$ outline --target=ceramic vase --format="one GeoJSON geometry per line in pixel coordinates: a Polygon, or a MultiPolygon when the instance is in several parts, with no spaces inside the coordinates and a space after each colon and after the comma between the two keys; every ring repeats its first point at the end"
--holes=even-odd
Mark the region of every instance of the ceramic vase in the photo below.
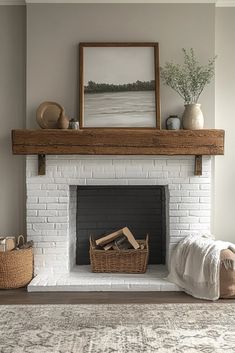
{"type": "Polygon", "coordinates": [[[166,120],[166,129],[169,130],[179,130],[181,125],[181,121],[179,117],[176,115],[170,115],[166,120]]]}
{"type": "Polygon", "coordinates": [[[69,125],[69,119],[65,116],[64,111],[62,111],[58,119],[57,124],[58,129],[68,129],[69,125]]]}
{"type": "Polygon", "coordinates": [[[182,117],[183,127],[184,129],[191,130],[203,129],[204,124],[204,120],[203,115],[201,109],[201,104],[195,103],[191,104],[187,104],[185,105],[185,109],[182,117]]]}
{"type": "Polygon", "coordinates": [[[79,122],[73,119],[72,118],[69,122],[69,129],[78,130],[79,128],[79,122]]]}

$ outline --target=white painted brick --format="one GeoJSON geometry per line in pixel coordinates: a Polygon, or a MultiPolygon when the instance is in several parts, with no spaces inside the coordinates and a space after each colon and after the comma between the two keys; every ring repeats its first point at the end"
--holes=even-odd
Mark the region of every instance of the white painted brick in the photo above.
{"type": "Polygon", "coordinates": [[[51,197],[64,197],[64,196],[68,197],[69,191],[61,190],[56,190],[54,191],[48,191],[48,196],[51,197]]]}
{"type": "Polygon", "coordinates": [[[70,185],[85,185],[86,183],[86,179],[76,178],[78,179],[70,178],[66,178],[67,183],[70,185]]]}
{"type": "Polygon", "coordinates": [[[58,190],[69,190],[69,185],[65,184],[56,184],[58,190]]]}
{"type": "MultiPolygon", "coordinates": [[[[33,197],[33,196],[37,198],[37,200],[39,196],[47,196],[47,191],[45,190],[28,190],[27,192],[27,196],[33,197]]],[[[32,202],[33,204],[33,201],[29,201],[32,202]]]]}
{"type": "Polygon", "coordinates": [[[187,178],[174,178],[170,181],[173,183],[180,184],[189,184],[189,180],[191,179],[187,178]]]}
{"type": "Polygon", "coordinates": [[[166,159],[155,159],[154,162],[155,167],[159,167],[162,166],[162,167],[166,165],[167,161],[166,159]]]}
{"type": "MultiPolygon", "coordinates": [[[[161,164],[158,164],[154,165],[154,168],[150,170],[152,170],[158,172],[163,172],[163,165],[161,164]]],[[[168,172],[166,171],[165,171],[166,173],[168,172]]]]}
{"type": "Polygon", "coordinates": [[[168,162],[166,166],[165,164],[163,167],[163,171],[172,172],[176,172],[176,171],[180,172],[180,165],[177,164],[172,166],[171,164],[170,166],[168,162]]]}
{"type": "Polygon", "coordinates": [[[180,206],[176,203],[170,203],[169,205],[169,209],[172,210],[177,210],[179,207],[180,206]]]}
{"type": "Polygon", "coordinates": [[[39,216],[45,216],[47,217],[52,216],[56,216],[58,215],[58,211],[56,210],[39,210],[38,213],[39,216]]]}
{"type": "Polygon", "coordinates": [[[205,223],[200,223],[196,224],[190,224],[190,229],[195,230],[193,229],[198,230],[206,230],[210,228],[210,225],[205,223]]]}
{"type": "Polygon", "coordinates": [[[69,227],[70,226],[66,223],[59,223],[55,224],[55,229],[60,230],[67,230],[69,227]]]}
{"type": "Polygon", "coordinates": [[[196,191],[190,191],[190,196],[210,196],[210,191],[206,190],[200,190],[196,191]]]}
{"type": "Polygon", "coordinates": [[[190,183],[196,184],[200,184],[204,183],[206,184],[210,183],[210,179],[209,178],[197,177],[191,177],[190,179],[190,183]]]}
{"type": "Polygon", "coordinates": [[[187,224],[198,223],[199,221],[199,217],[196,217],[191,216],[187,217],[180,217],[180,222],[183,223],[189,223],[187,224]]]}
{"type": "Polygon", "coordinates": [[[58,199],[59,203],[68,203],[69,199],[69,197],[59,197],[58,199]]]}
{"type": "Polygon", "coordinates": [[[168,171],[167,174],[167,178],[171,179],[172,178],[179,178],[180,176],[180,172],[174,171],[168,171]]]}
{"type": "Polygon", "coordinates": [[[199,185],[197,184],[182,184],[181,187],[182,190],[199,190],[199,185]]]}
{"type": "Polygon", "coordinates": [[[49,210],[64,210],[68,209],[68,205],[67,204],[52,203],[50,204],[49,204],[45,207],[49,210]]]}
{"type": "Polygon", "coordinates": [[[188,224],[178,223],[174,223],[170,225],[170,230],[182,230],[189,229],[190,225],[188,224]]]}
{"type": "Polygon", "coordinates": [[[33,226],[33,228],[35,231],[40,230],[50,230],[54,229],[54,225],[53,224],[45,223],[34,223],[33,226]]]}
{"type": "Polygon", "coordinates": [[[41,184],[41,189],[44,190],[56,190],[57,188],[57,184],[41,184]]]}
{"type": "Polygon", "coordinates": [[[51,254],[55,255],[59,254],[63,255],[66,254],[67,250],[66,248],[44,248],[43,250],[43,254],[51,254]]]}
{"type": "Polygon", "coordinates": [[[34,203],[32,204],[38,203],[38,197],[27,197],[27,202],[30,203],[34,203]]]}
{"type": "Polygon", "coordinates": [[[182,197],[182,202],[185,203],[198,203],[199,201],[199,197],[182,197]]]}
{"type": "Polygon", "coordinates": [[[48,178],[44,176],[38,176],[36,177],[27,178],[26,181],[27,185],[28,183],[33,184],[47,184],[54,183],[54,179],[52,178],[48,178]]]}
{"type": "Polygon", "coordinates": [[[174,217],[170,216],[169,219],[169,223],[179,223],[179,217],[174,217]]]}
{"type": "Polygon", "coordinates": [[[41,238],[37,240],[48,242],[49,241],[58,241],[65,242],[67,245],[67,240],[68,240],[67,236],[64,235],[64,236],[58,234],[58,230],[50,230],[46,231],[41,232],[45,235],[38,237],[41,238]]]}
{"type": "Polygon", "coordinates": [[[186,210],[184,211],[178,210],[170,210],[169,215],[172,216],[178,217],[183,216],[188,216],[189,214],[190,213],[186,210]]]}
{"type": "Polygon", "coordinates": [[[48,204],[49,203],[53,203],[58,202],[58,197],[39,197],[39,203],[44,203],[48,204]]]}
{"type": "Polygon", "coordinates": [[[34,217],[28,216],[27,218],[27,222],[32,223],[44,223],[46,222],[46,218],[44,217],[34,217]]]}
{"type": "Polygon", "coordinates": [[[126,185],[128,184],[128,180],[126,179],[120,180],[122,179],[114,179],[116,180],[110,179],[87,179],[86,184],[89,185],[126,185]]]}
{"type": "Polygon", "coordinates": [[[210,211],[206,210],[198,210],[200,211],[196,210],[190,210],[189,212],[190,216],[206,217],[209,217],[210,215],[210,211]]]}
{"type": "Polygon", "coordinates": [[[27,210],[27,216],[32,216],[33,217],[37,216],[38,212],[37,210],[27,210]]]}
{"type": "Polygon", "coordinates": [[[198,209],[200,208],[199,204],[195,203],[197,204],[191,203],[182,203],[180,204],[179,205],[179,209],[189,210],[193,210],[198,209]]]}
{"type": "Polygon", "coordinates": [[[168,184],[168,189],[171,190],[180,190],[181,186],[180,184],[168,184]]]}
{"type": "Polygon", "coordinates": [[[179,159],[175,158],[173,159],[167,159],[167,165],[172,166],[190,166],[192,163],[192,161],[188,159],[179,159]]]}
{"type": "Polygon", "coordinates": [[[37,204],[27,203],[27,210],[39,210],[46,209],[46,204],[37,204]]]}
{"type": "Polygon", "coordinates": [[[55,177],[54,179],[54,183],[58,184],[62,184],[65,183],[65,178],[59,177],[55,177]]]}
{"type": "Polygon", "coordinates": [[[59,229],[61,230],[57,230],[58,237],[59,235],[61,237],[66,235],[67,233],[67,229],[61,229],[63,230],[59,229]]]}
{"type": "MultiPolygon", "coordinates": [[[[59,211],[61,210],[57,211],[58,212],[58,216],[62,217],[60,216],[64,217],[62,216],[67,216],[68,215],[68,211],[66,210],[59,211]]],[[[73,210],[73,211],[76,215],[76,204],[73,210]]]]}
{"type": "Polygon", "coordinates": [[[32,184],[28,183],[27,186],[27,193],[28,191],[29,190],[40,190],[42,186],[41,184],[32,184]]]}
{"type": "Polygon", "coordinates": [[[157,179],[158,180],[154,179],[141,179],[135,178],[137,179],[127,179],[129,185],[159,185],[164,186],[166,181],[167,180],[157,179]]]}
{"type": "Polygon", "coordinates": [[[167,178],[168,174],[165,170],[165,172],[161,171],[150,171],[148,174],[149,178],[162,178],[160,179],[164,178],[167,178]]]}
{"type": "Polygon", "coordinates": [[[180,232],[182,237],[185,237],[191,235],[195,235],[193,234],[198,235],[200,232],[198,230],[194,230],[190,229],[191,230],[181,230],[180,232]]]}
{"type": "Polygon", "coordinates": [[[180,203],[181,201],[181,197],[170,197],[170,203],[180,203]]]}
{"type": "Polygon", "coordinates": [[[62,242],[56,241],[52,242],[52,241],[50,242],[34,242],[34,246],[36,247],[43,248],[62,248],[66,249],[65,246],[66,246],[66,242],[62,242]]]}
{"type": "Polygon", "coordinates": [[[193,170],[189,170],[187,171],[180,171],[179,176],[179,178],[185,179],[183,178],[191,177],[194,173],[194,171],[193,170]]]}
{"type": "Polygon", "coordinates": [[[116,169],[107,170],[103,170],[105,169],[98,171],[90,173],[90,175],[86,177],[89,178],[99,178],[97,179],[104,178],[115,178],[115,177],[117,173],[118,172],[114,170],[116,169]]]}
{"type": "Polygon", "coordinates": [[[181,232],[180,230],[171,230],[171,236],[180,236],[181,232]]]}
{"type": "Polygon", "coordinates": [[[63,223],[68,222],[68,217],[62,217],[56,216],[58,217],[48,217],[47,219],[49,223],[63,223]]]}
{"type": "Polygon", "coordinates": [[[184,196],[189,196],[189,191],[187,190],[171,190],[170,192],[170,196],[177,196],[181,197],[184,196]]]}

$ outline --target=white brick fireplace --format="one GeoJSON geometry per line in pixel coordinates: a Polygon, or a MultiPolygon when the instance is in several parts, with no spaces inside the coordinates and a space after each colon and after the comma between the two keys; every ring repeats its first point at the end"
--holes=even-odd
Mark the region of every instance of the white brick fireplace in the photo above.
{"type": "MultiPolygon", "coordinates": [[[[35,257],[34,261],[35,275],[38,275],[29,286],[29,290],[34,290],[34,287],[41,291],[43,286],[50,289],[53,285],[57,290],[64,289],[66,284],[72,284],[69,290],[76,290],[76,280],[79,269],[73,270],[75,264],[76,232],[76,185],[157,185],[166,186],[168,199],[167,206],[168,220],[166,246],[167,260],[169,258],[172,247],[181,239],[187,235],[193,233],[210,232],[210,216],[211,202],[210,198],[211,178],[211,157],[203,157],[203,176],[194,176],[194,156],[124,156],[69,156],[47,156],[46,176],[37,176],[37,156],[27,156],[27,231],[28,239],[34,241],[35,247],[35,257]]],[[[130,277],[117,275],[116,278],[121,279],[123,286],[118,285],[116,290],[130,290],[130,281],[134,281],[131,288],[135,291],[138,286],[143,289],[137,280],[147,278],[150,286],[147,290],[163,290],[164,286],[154,285],[154,269],[150,268],[149,273],[130,277]]],[[[111,281],[116,275],[103,275],[95,274],[97,278],[106,283],[108,278],[109,288],[103,290],[115,290],[115,284],[111,281]]],[[[94,279],[85,271],[83,278],[84,290],[88,289],[86,283],[90,280],[93,285],[91,290],[102,290],[101,286],[95,284],[94,279]]],[[[174,286],[170,288],[166,283],[165,290],[175,290],[174,286]]],[[[164,270],[161,277],[164,277],[164,270]]]]}

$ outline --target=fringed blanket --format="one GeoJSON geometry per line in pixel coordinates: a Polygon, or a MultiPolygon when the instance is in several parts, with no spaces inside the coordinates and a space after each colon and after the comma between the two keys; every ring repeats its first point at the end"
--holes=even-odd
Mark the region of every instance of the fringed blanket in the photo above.
{"type": "Polygon", "coordinates": [[[184,291],[193,296],[198,298],[210,300],[216,300],[220,297],[219,288],[220,256],[220,250],[229,249],[235,252],[235,245],[229,242],[215,241],[211,236],[205,235],[190,235],[178,243],[174,250],[172,251],[170,265],[170,272],[167,278],[167,280],[176,284],[181,287],[184,291]]]}

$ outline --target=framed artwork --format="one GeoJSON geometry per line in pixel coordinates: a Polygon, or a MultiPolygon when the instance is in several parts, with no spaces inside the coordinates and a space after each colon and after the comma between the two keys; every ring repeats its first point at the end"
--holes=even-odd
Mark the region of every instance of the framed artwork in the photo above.
{"type": "Polygon", "coordinates": [[[160,129],[160,103],[159,80],[159,48],[158,43],[80,43],[79,48],[79,57],[80,63],[79,72],[80,76],[79,93],[79,119],[81,128],[156,128],[160,129]]]}

